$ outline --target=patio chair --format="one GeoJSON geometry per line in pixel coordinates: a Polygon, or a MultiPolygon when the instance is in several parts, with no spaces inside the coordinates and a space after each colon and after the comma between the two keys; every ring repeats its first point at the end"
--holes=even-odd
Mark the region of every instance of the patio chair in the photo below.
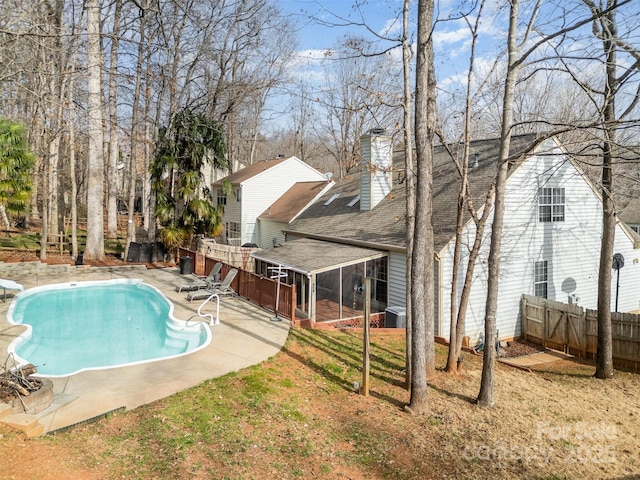
{"type": "Polygon", "coordinates": [[[14,281],[5,279],[0,279],[0,286],[3,290],[3,302],[6,302],[6,289],[13,290],[23,291],[24,289],[22,285],[14,281]]]}
{"type": "Polygon", "coordinates": [[[190,302],[194,300],[207,298],[213,294],[216,294],[220,296],[233,295],[236,293],[231,286],[231,284],[237,273],[237,269],[231,269],[227,274],[221,283],[211,283],[204,289],[200,289],[189,293],[186,298],[190,302]]]}
{"type": "Polygon", "coordinates": [[[214,266],[211,271],[207,276],[198,275],[192,274],[196,278],[192,281],[181,285],[176,285],[175,289],[177,292],[188,291],[193,291],[201,289],[209,288],[210,284],[218,281],[218,276],[221,270],[222,266],[222,262],[217,262],[214,266]]]}

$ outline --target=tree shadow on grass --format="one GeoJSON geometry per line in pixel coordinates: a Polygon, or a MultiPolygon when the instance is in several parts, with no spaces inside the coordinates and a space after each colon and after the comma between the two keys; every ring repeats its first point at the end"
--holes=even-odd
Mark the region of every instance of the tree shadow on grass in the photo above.
{"type": "MultiPolygon", "coordinates": [[[[358,372],[361,376],[362,368],[362,358],[355,353],[356,346],[340,341],[339,337],[315,332],[311,334],[297,334],[293,331],[293,338],[299,343],[321,351],[331,358],[344,363],[347,369],[353,372],[358,372]],[[333,344],[337,348],[332,348],[333,344]]],[[[304,356],[292,351],[285,345],[280,351],[309,368],[334,384],[347,391],[354,392],[353,378],[347,378],[333,371],[323,362],[308,356],[304,356]]],[[[393,372],[400,374],[405,364],[387,360],[372,354],[370,377],[389,385],[402,387],[404,383],[400,380],[392,376],[393,372]]],[[[403,402],[371,388],[370,394],[375,397],[386,401],[393,405],[401,407],[403,402]]],[[[357,381],[362,377],[358,376],[357,381]]]]}
{"type": "Polygon", "coordinates": [[[456,398],[468,403],[476,405],[476,398],[463,394],[452,391],[446,389],[436,385],[431,382],[428,382],[428,388],[429,388],[443,395],[447,396],[451,398],[456,398]]]}

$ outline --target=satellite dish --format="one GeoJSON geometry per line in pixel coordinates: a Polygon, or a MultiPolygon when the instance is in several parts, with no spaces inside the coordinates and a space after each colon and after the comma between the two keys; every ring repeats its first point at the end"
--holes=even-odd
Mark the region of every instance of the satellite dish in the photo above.
{"type": "Polygon", "coordinates": [[[615,253],[613,257],[612,268],[615,270],[620,270],[624,265],[624,258],[622,254],[618,253],[615,253]]]}
{"type": "Polygon", "coordinates": [[[331,172],[327,172],[322,176],[327,180],[331,180],[333,176],[333,173],[331,172]]]}

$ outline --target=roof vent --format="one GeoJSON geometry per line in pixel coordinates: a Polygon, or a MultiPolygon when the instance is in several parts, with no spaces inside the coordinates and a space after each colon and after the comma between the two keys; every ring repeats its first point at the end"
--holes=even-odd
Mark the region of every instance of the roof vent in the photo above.
{"type": "Polygon", "coordinates": [[[472,168],[474,168],[474,169],[478,167],[479,158],[479,154],[478,153],[474,153],[472,159],[472,168]]]}
{"type": "Polygon", "coordinates": [[[284,158],[285,156],[285,155],[281,153],[277,155],[277,158],[284,158]]]}
{"type": "Polygon", "coordinates": [[[383,135],[385,132],[384,128],[378,127],[370,130],[369,133],[372,135],[383,135]]]}

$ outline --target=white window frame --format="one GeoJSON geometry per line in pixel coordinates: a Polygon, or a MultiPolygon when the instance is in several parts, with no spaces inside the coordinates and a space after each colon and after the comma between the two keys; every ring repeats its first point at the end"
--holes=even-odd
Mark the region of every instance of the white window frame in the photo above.
{"type": "Polygon", "coordinates": [[[543,260],[541,261],[536,261],[534,264],[534,296],[545,298],[548,298],[548,261],[543,260]]]}
{"type": "Polygon", "coordinates": [[[218,188],[217,191],[217,204],[220,205],[227,205],[227,195],[222,188],[218,188]]]}
{"type": "Polygon", "coordinates": [[[565,222],[565,201],[566,199],[564,187],[541,187],[538,191],[538,221],[542,223],[565,222]]]}

